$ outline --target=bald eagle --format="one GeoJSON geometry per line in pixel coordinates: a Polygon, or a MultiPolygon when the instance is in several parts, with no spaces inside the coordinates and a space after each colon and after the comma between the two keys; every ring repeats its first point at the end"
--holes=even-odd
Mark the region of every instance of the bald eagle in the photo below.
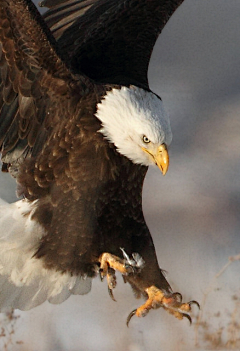
{"type": "Polygon", "coordinates": [[[183,0],[46,0],[41,4],[50,8],[43,19],[30,0],[0,0],[0,41],[1,45],[0,74],[1,85],[0,106],[0,140],[2,159],[2,169],[16,178],[19,201],[12,204],[2,204],[0,211],[0,304],[1,312],[7,308],[30,309],[47,300],[53,303],[61,303],[72,294],[84,294],[90,291],[92,278],[99,274],[102,279],[106,276],[110,296],[114,298],[112,291],[116,285],[115,271],[119,271],[138,296],[142,295],[147,299],[144,304],[130,313],[127,323],[133,315],[143,316],[153,308],[162,307],[180,320],[185,316],[190,320],[191,305],[194,301],[183,303],[180,293],[173,292],[158,264],[153,242],[142,212],[142,186],[149,165],[157,165],[164,175],[167,171],[169,162],[168,150],[172,137],[169,119],[160,97],[150,91],[147,78],[147,70],[152,50],[157,37],[170,17],[183,0]]]}

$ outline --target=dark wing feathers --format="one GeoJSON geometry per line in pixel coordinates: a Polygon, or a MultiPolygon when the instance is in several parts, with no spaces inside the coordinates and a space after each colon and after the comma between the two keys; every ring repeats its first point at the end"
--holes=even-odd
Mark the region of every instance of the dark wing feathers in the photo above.
{"type": "Polygon", "coordinates": [[[127,0],[69,1],[58,5],[56,0],[52,9],[45,14],[45,20],[53,30],[59,21],[61,23],[60,28],[54,32],[58,40],[62,50],[68,55],[73,69],[84,73],[91,78],[98,81],[116,84],[137,84],[148,88],[147,72],[150,58],[153,48],[158,36],[173,13],[184,0],[127,0]],[[71,12],[74,6],[79,8],[80,12],[76,12],[75,21],[71,12]],[[71,25],[69,28],[69,15],[71,18],[71,25]]]}
{"type": "Polygon", "coordinates": [[[77,90],[74,86],[78,86],[79,94],[84,94],[84,82],[75,79],[60,58],[56,48],[55,41],[47,27],[33,4],[27,0],[14,1],[10,0],[0,0],[0,41],[1,55],[0,78],[1,85],[0,100],[0,141],[3,163],[17,163],[19,158],[40,150],[45,139],[44,135],[48,135],[61,118],[67,117],[73,96],[77,90]],[[21,22],[19,18],[18,13],[21,13],[21,22]],[[25,10],[28,5],[28,11],[25,10]]]}
{"type": "Polygon", "coordinates": [[[61,37],[65,30],[73,24],[79,18],[84,15],[84,14],[97,0],[69,0],[71,1],[62,0],[64,1],[58,0],[41,1],[40,6],[44,6],[50,8],[50,9],[47,13],[42,16],[46,21],[54,36],[57,40],[61,37]]]}

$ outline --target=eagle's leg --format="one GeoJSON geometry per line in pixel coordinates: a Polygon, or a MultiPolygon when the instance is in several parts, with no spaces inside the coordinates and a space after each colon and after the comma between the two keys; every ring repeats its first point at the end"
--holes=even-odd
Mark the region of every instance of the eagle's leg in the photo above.
{"type": "Polygon", "coordinates": [[[166,293],[155,286],[151,286],[144,291],[147,293],[148,298],[146,302],[138,308],[132,311],[129,315],[127,319],[127,326],[134,315],[140,317],[144,317],[148,313],[150,309],[156,309],[162,307],[177,318],[181,320],[185,317],[191,322],[191,318],[189,314],[188,314],[191,310],[191,305],[196,304],[200,309],[200,307],[197,301],[191,301],[186,303],[182,303],[182,297],[180,293],[166,293]]]}
{"type": "Polygon", "coordinates": [[[127,275],[131,273],[135,273],[140,271],[142,266],[144,266],[144,262],[141,257],[141,256],[137,254],[133,254],[133,258],[131,260],[122,248],[123,253],[124,257],[123,259],[109,253],[104,253],[99,257],[100,267],[99,271],[102,281],[104,277],[107,277],[108,289],[111,298],[115,301],[112,290],[116,287],[116,278],[115,271],[119,271],[123,275],[127,275]]]}

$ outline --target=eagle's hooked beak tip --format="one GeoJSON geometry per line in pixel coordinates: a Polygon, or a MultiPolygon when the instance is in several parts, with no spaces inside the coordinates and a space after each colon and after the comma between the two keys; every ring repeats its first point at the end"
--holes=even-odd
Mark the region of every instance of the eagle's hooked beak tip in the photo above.
{"type": "Polygon", "coordinates": [[[165,143],[163,143],[158,147],[158,151],[156,156],[156,163],[159,168],[161,171],[164,176],[167,173],[169,165],[169,156],[167,147],[165,143]]]}
{"type": "Polygon", "coordinates": [[[169,156],[167,146],[164,142],[163,144],[162,144],[154,150],[151,150],[151,151],[145,148],[142,148],[143,150],[149,154],[154,161],[154,162],[158,167],[161,171],[164,176],[167,173],[169,165],[169,156]]]}

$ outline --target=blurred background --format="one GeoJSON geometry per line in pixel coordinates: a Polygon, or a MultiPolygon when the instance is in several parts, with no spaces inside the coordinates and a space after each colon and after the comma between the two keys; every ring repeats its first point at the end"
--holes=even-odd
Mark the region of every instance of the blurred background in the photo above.
{"type": "MultiPolygon", "coordinates": [[[[72,297],[61,305],[56,306],[46,303],[28,312],[16,312],[7,316],[3,314],[0,321],[0,349],[19,351],[140,351],[240,350],[240,344],[240,235],[240,82],[240,2],[235,0],[185,0],[168,23],[156,44],[149,69],[150,88],[161,97],[170,115],[174,138],[170,150],[170,167],[166,176],[162,177],[158,169],[150,168],[144,186],[144,213],[155,243],[160,266],[167,271],[167,277],[174,291],[181,291],[185,301],[196,299],[201,305],[201,311],[194,307],[193,323],[190,327],[188,320],[178,321],[162,310],[151,311],[145,318],[132,318],[128,329],[125,323],[128,313],[144,301],[134,299],[130,286],[124,284],[120,275],[115,294],[116,302],[112,301],[108,295],[106,282],[101,283],[97,277],[93,282],[92,290],[88,295],[72,297]]],[[[15,183],[8,175],[0,174],[0,197],[10,202],[15,200],[15,183]]]]}

